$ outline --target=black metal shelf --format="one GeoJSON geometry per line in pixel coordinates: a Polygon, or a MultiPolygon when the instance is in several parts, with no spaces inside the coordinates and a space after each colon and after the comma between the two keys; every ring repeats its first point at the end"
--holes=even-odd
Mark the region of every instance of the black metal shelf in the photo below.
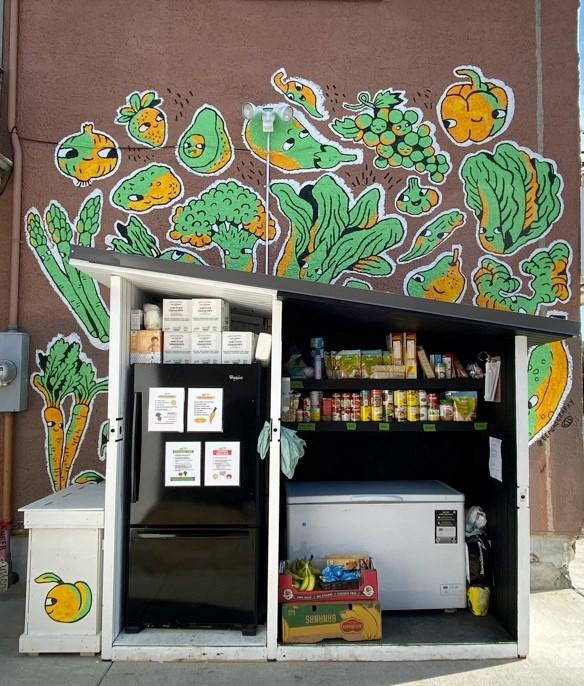
{"type": "Polygon", "coordinates": [[[291,389],[299,391],[321,390],[326,391],[355,391],[377,389],[402,390],[415,389],[447,391],[452,390],[473,390],[482,391],[484,387],[484,379],[463,378],[449,379],[428,379],[420,378],[418,379],[331,379],[321,380],[307,379],[303,380],[291,379],[291,389]]]}
{"type": "Polygon", "coordinates": [[[374,422],[370,421],[366,422],[323,421],[319,422],[282,422],[282,426],[299,432],[336,433],[345,433],[360,432],[373,433],[416,432],[420,433],[467,432],[486,432],[488,428],[488,422],[446,422],[442,421],[436,422],[374,422]]]}

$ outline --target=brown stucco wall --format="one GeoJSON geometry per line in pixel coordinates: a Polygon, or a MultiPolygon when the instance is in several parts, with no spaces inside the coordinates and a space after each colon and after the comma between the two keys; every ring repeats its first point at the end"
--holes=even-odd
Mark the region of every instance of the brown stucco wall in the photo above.
{"type": "MultiPolygon", "coordinates": [[[[578,318],[579,204],[577,26],[577,0],[564,0],[560,13],[554,0],[494,0],[489,3],[461,0],[430,3],[425,0],[217,0],[213,3],[187,0],[113,1],[29,0],[21,5],[18,123],[24,151],[23,212],[34,206],[42,212],[52,199],[58,200],[73,219],[90,189],[102,189],[105,202],[98,247],[126,215],[106,202],[111,189],[123,176],[152,160],[174,166],[185,184],[185,197],[196,195],[214,180],[192,175],[177,165],[173,148],[196,108],[206,102],[216,106],[224,116],[236,148],[234,163],[224,176],[240,179],[264,195],[264,165],[243,148],[241,107],[248,99],[258,103],[279,101],[269,77],[279,67],[323,86],[331,118],[346,115],[342,102],[355,102],[359,90],[405,89],[410,105],[419,107],[427,120],[437,123],[435,105],[447,86],[457,80],[451,72],[460,64],[478,65],[486,76],[503,80],[515,93],[515,115],[506,133],[481,147],[465,148],[454,146],[438,126],[435,139],[450,155],[454,170],[440,188],[443,198],[441,209],[458,208],[467,211],[467,222],[453,242],[464,245],[463,267],[468,280],[483,252],[476,241],[476,220],[466,206],[457,170],[465,154],[509,139],[556,161],[564,182],[564,214],[546,238],[505,259],[514,272],[534,249],[562,237],[573,249],[571,301],[551,307],[578,318]],[[88,121],[113,136],[124,149],[117,174],[80,189],[56,170],[53,159],[56,143],[88,121]],[[169,120],[169,139],[165,150],[138,149],[113,118],[129,93],[149,89],[159,91],[169,120]]],[[[544,440],[531,448],[532,526],[534,532],[577,532],[584,518],[584,465],[581,443],[580,357],[578,344],[572,343],[574,389],[568,399],[572,422],[564,421],[544,440]]],[[[78,332],[85,352],[104,376],[107,369],[107,352],[95,348],[49,285],[27,243],[22,244],[20,308],[22,327],[31,334],[31,351],[44,350],[53,336],[78,332]]],[[[15,507],[47,494],[51,489],[45,464],[41,396],[31,389],[29,410],[18,417],[15,486],[15,507]]],[[[336,172],[357,194],[374,180],[386,187],[386,213],[394,212],[393,199],[409,174],[404,168],[391,173],[374,170],[371,152],[362,147],[365,164],[342,167],[336,172]]],[[[106,411],[105,394],[95,401],[92,421],[74,470],[105,469],[96,454],[97,435],[106,411]]],[[[167,248],[170,210],[165,208],[145,215],[145,223],[167,248]]],[[[366,279],[375,287],[399,292],[412,264],[400,265],[387,279],[366,279]]],[[[270,251],[272,267],[287,233],[285,216],[277,214],[283,232],[270,251]]],[[[425,220],[409,218],[406,247],[425,220]]],[[[293,176],[299,183],[320,176],[310,172],[293,176]]],[[[207,250],[203,256],[211,263],[219,263],[219,254],[207,250]]],[[[337,137],[322,123],[319,129],[332,141],[337,137]]],[[[470,283],[463,301],[472,302],[470,283]]],[[[23,520],[15,513],[16,526],[23,520]]]]}

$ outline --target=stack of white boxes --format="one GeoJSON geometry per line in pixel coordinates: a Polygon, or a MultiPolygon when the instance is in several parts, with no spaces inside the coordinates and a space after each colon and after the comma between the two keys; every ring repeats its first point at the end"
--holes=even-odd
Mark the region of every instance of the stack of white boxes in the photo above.
{"type": "Polygon", "coordinates": [[[256,335],[251,332],[231,332],[229,304],[221,299],[163,299],[163,324],[164,338],[163,361],[166,364],[249,364],[253,362],[255,357],[256,335]]]}

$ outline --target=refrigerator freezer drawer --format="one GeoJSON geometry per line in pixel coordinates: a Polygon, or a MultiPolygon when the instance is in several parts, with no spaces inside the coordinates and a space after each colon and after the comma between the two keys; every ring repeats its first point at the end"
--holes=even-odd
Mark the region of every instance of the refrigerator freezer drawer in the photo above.
{"type": "Polygon", "coordinates": [[[464,502],[419,503],[352,503],[287,505],[288,559],[312,555],[320,559],[330,553],[367,553],[371,555],[378,572],[381,605],[383,610],[405,610],[463,608],[466,604],[465,552],[464,527],[464,502]]]}
{"type": "Polygon", "coordinates": [[[259,623],[260,599],[259,595],[260,545],[258,529],[209,529],[131,529],[129,533],[127,592],[125,612],[125,626],[127,631],[137,631],[144,627],[174,627],[178,628],[255,626],[259,623]]]}

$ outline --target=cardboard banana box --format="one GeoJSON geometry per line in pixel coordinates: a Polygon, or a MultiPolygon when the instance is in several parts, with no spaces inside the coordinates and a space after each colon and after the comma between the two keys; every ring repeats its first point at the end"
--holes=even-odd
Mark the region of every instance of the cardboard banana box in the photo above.
{"type": "Polygon", "coordinates": [[[282,639],[284,643],[315,643],[327,639],[342,639],[348,641],[365,641],[380,640],[382,636],[382,617],[379,602],[351,603],[318,603],[282,604],[282,639]]]}

